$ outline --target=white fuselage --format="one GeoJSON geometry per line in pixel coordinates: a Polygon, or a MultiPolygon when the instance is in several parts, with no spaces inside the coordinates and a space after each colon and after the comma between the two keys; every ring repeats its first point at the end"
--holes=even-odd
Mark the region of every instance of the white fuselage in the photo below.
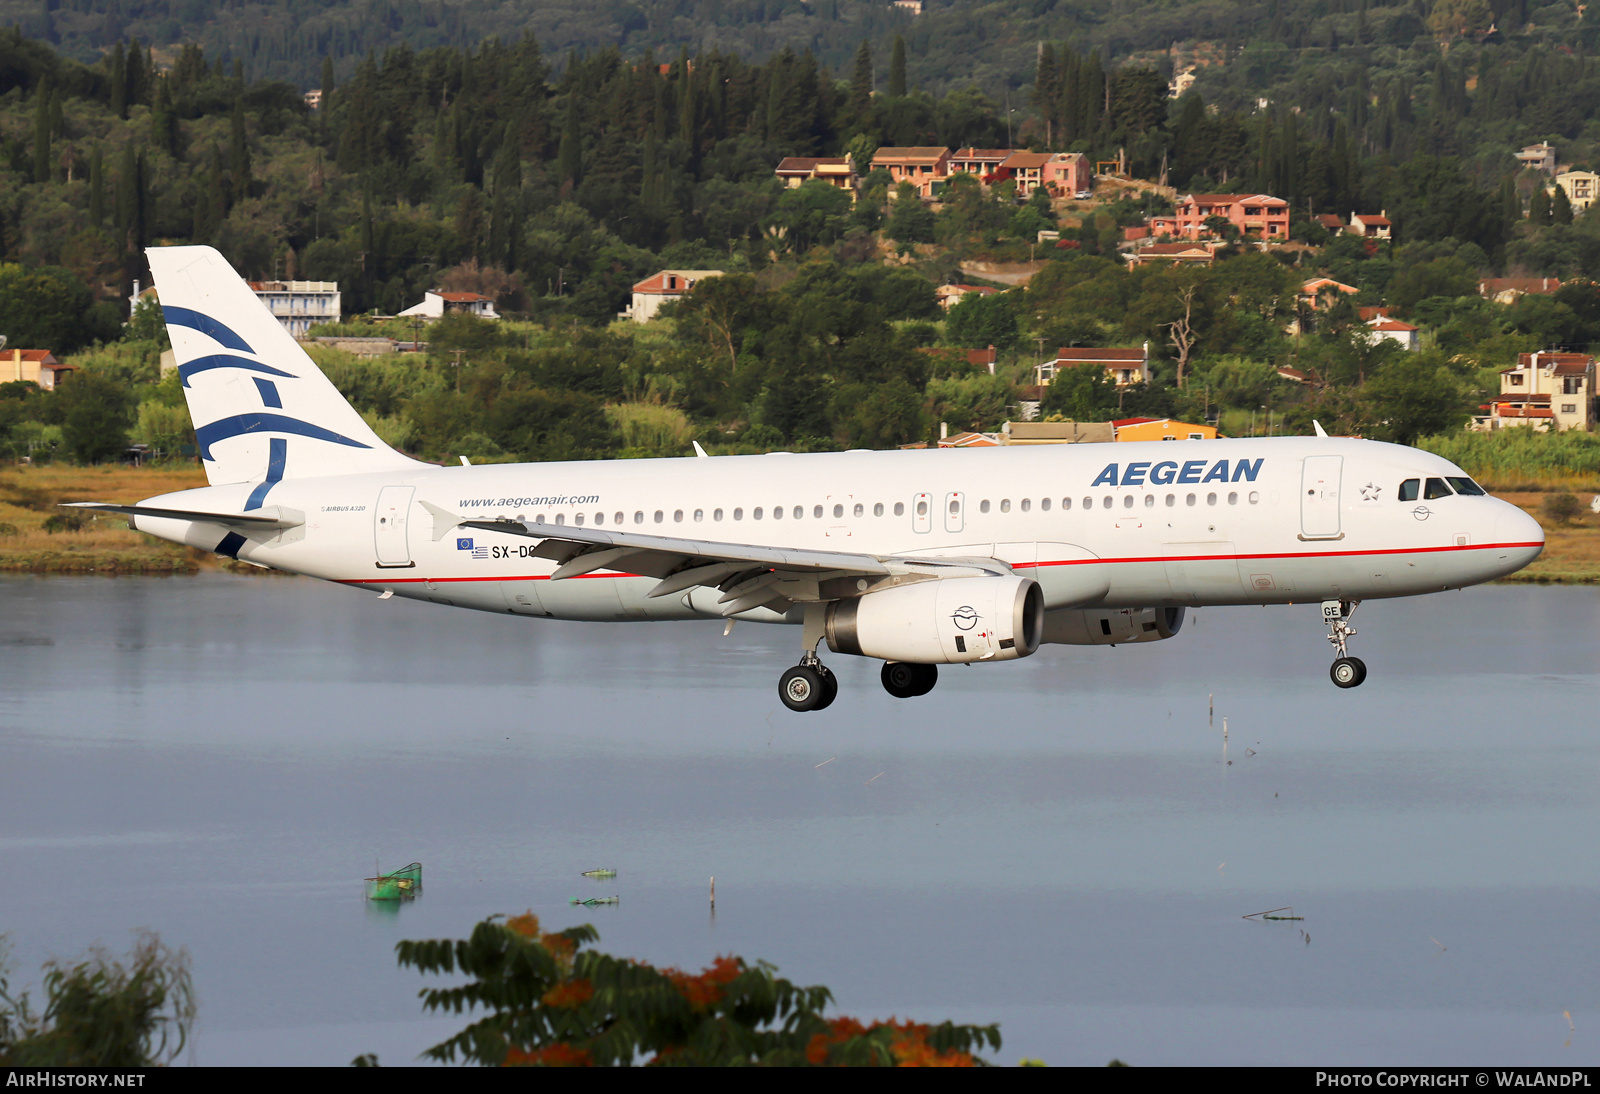
{"type": "MultiPolygon", "coordinates": [[[[532,555],[535,539],[438,525],[421,503],[468,518],[506,518],[637,531],[696,540],[864,553],[994,558],[1041,583],[1047,609],[1262,604],[1407,596],[1488,581],[1526,566],[1544,546],[1540,526],[1519,509],[1490,496],[1453,495],[1423,502],[1397,500],[1402,480],[1465,474],[1445,460],[1411,448],[1349,439],[1279,438],[1110,444],[446,467],[278,481],[259,503],[305,521],[297,527],[238,535],[217,524],[138,516],[138,530],[213,551],[228,537],[238,559],[404,597],[483,610],[569,619],[626,621],[717,617],[716,590],[702,588],[648,600],[657,579],[607,571],[551,581],[554,562],[532,555]]],[[[144,505],[214,512],[239,512],[257,484],[239,483],[150,498],[144,505]]],[[[759,607],[740,617],[778,621],[789,618],[759,607]]]]}

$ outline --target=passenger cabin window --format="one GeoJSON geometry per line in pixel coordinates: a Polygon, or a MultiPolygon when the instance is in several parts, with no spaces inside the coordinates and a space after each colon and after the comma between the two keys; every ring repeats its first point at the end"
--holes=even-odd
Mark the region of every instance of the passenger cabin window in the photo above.
{"type": "Polygon", "coordinates": [[[1470,496],[1484,496],[1487,492],[1470,478],[1460,477],[1447,477],[1446,481],[1453,487],[1458,494],[1470,496]]]}
{"type": "Polygon", "coordinates": [[[980,502],[980,512],[986,514],[990,512],[991,504],[988,499],[985,499],[980,502]]]}
{"type": "Polygon", "coordinates": [[[893,509],[893,516],[900,517],[904,515],[904,502],[896,502],[893,509]]]}
{"type": "Polygon", "coordinates": [[[1448,485],[1441,478],[1427,478],[1424,493],[1424,500],[1433,500],[1449,496],[1453,493],[1448,485]]]}
{"type": "Polygon", "coordinates": [[[1413,478],[1405,480],[1400,484],[1397,496],[1400,502],[1411,502],[1417,500],[1419,494],[1420,480],[1413,478]]]}

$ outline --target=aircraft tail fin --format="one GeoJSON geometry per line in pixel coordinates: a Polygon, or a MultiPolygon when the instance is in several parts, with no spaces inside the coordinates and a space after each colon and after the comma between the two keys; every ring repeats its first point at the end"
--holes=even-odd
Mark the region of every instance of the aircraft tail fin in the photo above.
{"type": "Polygon", "coordinates": [[[246,510],[262,506],[273,484],[285,479],[424,467],[389,447],[378,437],[218,251],[207,246],[155,247],[146,252],[177,360],[202,459],[211,485],[256,482],[246,510]]]}

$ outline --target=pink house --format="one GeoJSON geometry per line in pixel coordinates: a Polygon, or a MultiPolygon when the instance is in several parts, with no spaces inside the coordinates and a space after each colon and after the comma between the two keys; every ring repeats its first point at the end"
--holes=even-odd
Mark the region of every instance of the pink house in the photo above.
{"type": "Polygon", "coordinates": [[[1044,182],[1058,193],[1069,196],[1093,190],[1094,180],[1091,162],[1084,153],[1064,153],[1054,153],[1044,170],[1044,182]]]}
{"type": "Polygon", "coordinates": [[[1212,217],[1220,217],[1231,223],[1242,235],[1262,239],[1288,240],[1290,208],[1286,200],[1263,194],[1246,195],[1236,194],[1193,194],[1181,198],[1176,211],[1174,235],[1195,238],[1211,233],[1205,222],[1212,217]]]}

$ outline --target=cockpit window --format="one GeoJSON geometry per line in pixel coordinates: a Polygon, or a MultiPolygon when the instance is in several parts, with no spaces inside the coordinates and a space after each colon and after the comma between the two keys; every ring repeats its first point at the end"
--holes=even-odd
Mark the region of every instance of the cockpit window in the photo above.
{"type": "Polygon", "coordinates": [[[1427,478],[1424,493],[1425,500],[1432,500],[1451,496],[1452,491],[1442,478],[1427,478]]]}
{"type": "Polygon", "coordinates": [[[1464,477],[1448,477],[1446,481],[1453,487],[1458,494],[1470,496],[1479,496],[1486,495],[1486,491],[1471,479],[1464,477]]]}
{"type": "Polygon", "coordinates": [[[1402,502],[1416,501],[1419,493],[1420,479],[1413,478],[1404,480],[1400,485],[1398,492],[1398,500],[1402,502]]]}

